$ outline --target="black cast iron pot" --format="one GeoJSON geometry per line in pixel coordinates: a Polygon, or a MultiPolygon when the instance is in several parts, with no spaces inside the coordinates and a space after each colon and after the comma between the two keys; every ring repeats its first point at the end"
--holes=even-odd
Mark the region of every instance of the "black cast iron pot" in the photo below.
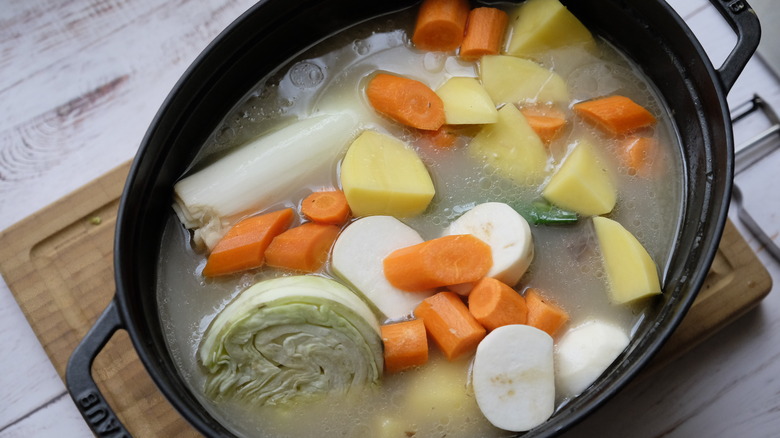
{"type": "MultiPolygon", "coordinates": [[[[70,358],[67,370],[67,387],[83,415],[98,436],[129,436],[101,395],[91,375],[91,362],[117,329],[126,330],[149,374],[168,399],[190,423],[207,436],[233,436],[205,411],[179,375],[165,344],[156,298],[156,274],[162,231],[171,211],[172,186],[190,164],[201,146],[217,127],[224,115],[263,77],[297,53],[337,31],[377,15],[413,6],[414,0],[377,2],[357,0],[267,0],[259,2],[229,27],[199,57],[171,92],[145,136],[127,181],[121,201],[114,243],[116,296],[70,358]],[[89,415],[100,409],[106,416],[89,415]]],[[[730,198],[733,170],[733,136],[725,96],[759,43],[760,30],[756,14],[742,0],[710,0],[739,36],[734,50],[719,69],[714,68],[690,30],[667,4],[659,0],[562,0],[588,27],[627,54],[654,84],[669,109],[677,135],[683,146],[685,169],[684,211],[675,252],[664,281],[665,293],[655,303],[629,346],[595,385],[527,435],[552,436],[575,424],[611,397],[638,373],[676,328],[702,285],[720,241],[730,198]]]]}

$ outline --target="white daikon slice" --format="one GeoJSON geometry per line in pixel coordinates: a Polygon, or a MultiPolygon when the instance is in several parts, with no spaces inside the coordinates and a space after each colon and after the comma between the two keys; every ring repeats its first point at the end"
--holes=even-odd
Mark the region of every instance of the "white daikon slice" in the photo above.
{"type": "Polygon", "coordinates": [[[555,397],[553,353],[553,339],[545,332],[527,325],[506,325],[498,328],[489,333],[478,346],[473,367],[472,384],[479,408],[488,420],[496,427],[514,432],[527,431],[545,422],[554,413],[555,397]]]}
{"type": "Polygon", "coordinates": [[[405,318],[412,313],[422,300],[433,294],[433,291],[407,292],[392,286],[385,277],[383,263],[385,257],[397,249],[422,243],[423,239],[416,231],[394,217],[388,216],[370,216],[355,221],[344,229],[334,244],[331,266],[336,275],[348,282],[356,289],[377,309],[386,317],[393,320],[405,318]]]}
{"type": "Polygon", "coordinates": [[[628,345],[629,339],[626,333],[617,326],[598,320],[592,320],[566,331],[558,342],[555,353],[556,375],[556,388],[561,396],[574,396],[579,394],[594,382],[610,365],[628,345]]]}
{"type": "MultiPolygon", "coordinates": [[[[496,202],[488,202],[476,206],[451,223],[445,233],[449,235],[462,234],[471,234],[488,244],[491,248],[493,264],[487,275],[500,281],[510,286],[514,286],[526,272],[533,259],[534,253],[533,240],[529,224],[524,218],[507,204],[496,202]]],[[[464,285],[460,287],[470,291],[470,287],[464,285]]]]}

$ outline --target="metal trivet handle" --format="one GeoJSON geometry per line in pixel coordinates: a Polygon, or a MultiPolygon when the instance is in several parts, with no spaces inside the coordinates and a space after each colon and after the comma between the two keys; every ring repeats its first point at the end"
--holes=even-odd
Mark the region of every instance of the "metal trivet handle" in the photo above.
{"type": "MultiPolygon", "coordinates": [[[[758,134],[738,147],[735,156],[735,176],[750,167],[761,159],[780,148],[780,141],[771,143],[766,142],[771,136],[780,133],[780,119],[772,107],[767,104],[760,96],[754,95],[751,100],[739,106],[732,111],[732,122],[735,123],[757,110],[761,110],[772,124],[769,128],[758,134]]],[[[769,237],[743,205],[743,194],[735,182],[732,192],[732,199],[737,208],[737,216],[743,224],[776,260],[780,262],[780,247],[769,237]]]]}

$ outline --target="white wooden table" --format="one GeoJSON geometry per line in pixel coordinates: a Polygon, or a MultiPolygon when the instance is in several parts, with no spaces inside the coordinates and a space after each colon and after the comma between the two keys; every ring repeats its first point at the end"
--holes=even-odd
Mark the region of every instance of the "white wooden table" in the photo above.
{"type": "MultiPolygon", "coordinates": [[[[160,104],[181,74],[208,42],[252,4],[254,0],[201,0],[197,1],[125,0],[100,1],[0,0],[0,229],[4,229],[132,157],[160,104]]],[[[656,374],[626,389],[566,436],[658,437],[663,436],[778,436],[780,421],[780,291],[773,290],[761,306],[656,374]]],[[[41,436],[80,437],[91,435],[5,283],[0,282],[0,438],[41,436]]],[[[736,179],[747,196],[748,207],[755,216],[764,217],[773,238],[778,239],[780,196],[776,191],[780,152],[736,179]]],[[[736,38],[707,0],[672,0],[672,4],[698,36],[717,66],[725,58],[736,38]]],[[[753,58],[728,97],[732,107],[758,94],[780,111],[780,83],[759,59],[753,58]]],[[[732,217],[775,280],[780,282],[780,267],[732,217]]],[[[738,144],[763,128],[762,120],[752,118],[735,126],[738,144]]]]}

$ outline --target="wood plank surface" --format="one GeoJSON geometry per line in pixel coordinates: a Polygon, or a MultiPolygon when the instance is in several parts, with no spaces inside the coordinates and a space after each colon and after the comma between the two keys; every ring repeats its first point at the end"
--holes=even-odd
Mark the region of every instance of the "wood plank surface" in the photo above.
{"type": "MultiPolygon", "coordinates": [[[[35,214],[0,234],[0,270],[59,374],[63,377],[69,356],[114,295],[112,247],[118,200],[130,164],[124,164],[88,185],[35,214]]],[[[694,346],[743,313],[756,306],[771,288],[771,278],[737,230],[729,223],[714,265],[701,292],[680,328],[649,368],[656,369],[694,346]]],[[[120,418],[137,436],[187,436],[195,433],[166,402],[144,370],[126,333],[120,330],[99,355],[93,368],[96,380],[120,418]]]]}
{"type": "MultiPolygon", "coordinates": [[[[156,110],[184,70],[216,34],[256,0],[4,0],[0,12],[0,229],[5,229],[131,158],[156,110]]],[[[565,436],[570,437],[606,437],[775,436],[780,424],[777,396],[780,390],[780,295],[770,293],[761,305],[682,357],[627,389],[565,436]]],[[[0,380],[0,438],[42,436],[75,437],[90,436],[49,359],[4,281],[0,278],[0,324],[3,370],[0,380]]],[[[735,37],[708,0],[667,0],[686,20],[713,59],[724,59],[735,37]]],[[[773,239],[778,242],[777,210],[780,200],[775,190],[778,161],[766,161],[751,174],[738,177],[751,212],[760,219],[773,239]]],[[[780,110],[780,82],[767,70],[760,59],[752,59],[729,94],[729,105],[737,106],[756,93],[780,110]]],[[[731,214],[733,221],[774,278],[780,282],[780,266],[731,214]]],[[[734,126],[738,144],[764,128],[749,120],[734,126]]]]}

